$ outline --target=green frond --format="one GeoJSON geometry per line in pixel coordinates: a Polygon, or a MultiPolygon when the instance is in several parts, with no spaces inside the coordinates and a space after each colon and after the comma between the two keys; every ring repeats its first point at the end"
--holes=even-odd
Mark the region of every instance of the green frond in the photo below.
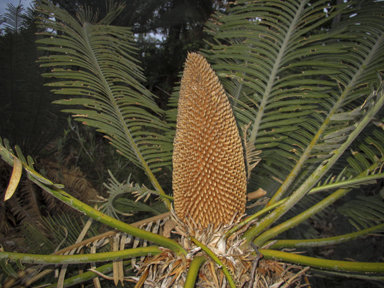
{"type": "MultiPolygon", "coordinates": [[[[378,127],[373,127],[366,133],[362,133],[353,149],[350,150],[350,155],[346,160],[347,165],[344,170],[346,175],[350,180],[345,182],[352,182],[349,187],[361,189],[360,185],[375,184],[377,179],[382,178],[382,164],[381,160],[384,154],[383,146],[382,144],[384,140],[384,133],[382,129],[378,127]],[[364,172],[370,166],[376,164],[377,168],[365,177],[353,178],[354,176],[364,172]],[[352,179],[359,181],[358,183],[354,184],[352,179]]],[[[379,195],[368,196],[358,195],[356,198],[347,202],[342,206],[337,209],[338,212],[348,217],[351,224],[359,230],[383,223],[384,219],[382,211],[384,211],[382,208],[383,204],[382,197],[379,195]]],[[[337,180],[333,183],[337,184],[337,180]]]]}
{"type": "Polygon", "coordinates": [[[79,11],[78,21],[64,11],[46,1],[42,1],[38,8],[40,12],[50,17],[54,15],[55,19],[42,19],[40,25],[46,32],[41,33],[42,39],[37,41],[43,46],[39,47],[51,55],[40,58],[39,63],[44,67],[53,67],[50,73],[42,74],[45,77],[62,79],[48,84],[56,94],[68,95],[76,98],[54,101],[58,104],[83,106],[79,109],[68,109],[63,112],[74,113],[73,117],[87,125],[94,126],[108,138],[116,150],[146,172],[157,191],[164,194],[153,173],[159,170],[163,167],[171,164],[172,138],[166,136],[169,128],[160,118],[163,112],[155,103],[152,95],[139,82],[145,80],[136,60],[133,36],[129,28],[108,25],[122,10],[124,6],[114,5],[105,18],[96,23],[89,10],[79,11]]]}
{"type": "Polygon", "coordinates": [[[314,80],[312,76],[337,73],[336,69],[318,69],[319,63],[313,63],[302,58],[309,55],[317,54],[324,55],[326,49],[335,53],[345,51],[342,45],[327,47],[321,44],[333,35],[313,35],[310,40],[306,39],[308,28],[312,29],[328,20],[323,10],[326,1],[320,1],[315,5],[308,5],[307,1],[270,1],[266,3],[255,1],[247,3],[247,9],[240,9],[244,1],[240,1],[237,7],[229,10],[227,15],[217,15],[208,25],[208,30],[221,44],[212,46],[212,50],[206,52],[207,56],[213,63],[214,68],[220,76],[229,94],[248,105],[252,103],[252,111],[245,111],[236,104],[235,112],[244,119],[240,122],[245,124],[252,123],[250,141],[257,141],[259,132],[263,131],[266,125],[277,127],[294,125],[298,122],[284,123],[277,121],[302,117],[305,110],[305,105],[300,109],[294,104],[317,104],[320,98],[327,97],[325,93],[330,87],[319,88],[319,84],[334,86],[335,82],[314,80]],[[284,113],[278,113],[279,119],[274,119],[276,112],[275,107],[286,108],[300,114],[284,113]],[[236,22],[238,27],[231,26],[236,22]]]}
{"type": "MultiPolygon", "coordinates": [[[[22,229],[25,236],[25,245],[30,248],[30,253],[41,254],[49,254],[75,243],[82,230],[82,224],[77,216],[71,216],[63,214],[64,215],[52,217],[50,216],[41,219],[41,224],[43,229],[29,225],[24,225],[22,229]],[[36,246],[36,243],[43,243],[45,244],[36,246]]],[[[92,228],[88,232],[90,237],[96,236],[98,234],[97,230],[92,228]]],[[[106,249],[101,251],[106,252],[106,249]]]]}
{"type": "MultiPolygon", "coordinates": [[[[379,127],[375,127],[375,125],[371,123],[367,127],[355,140],[349,148],[339,160],[322,179],[317,185],[319,187],[326,185],[337,185],[341,182],[351,183],[352,187],[354,179],[364,171],[365,171],[372,165],[381,165],[380,158],[381,160],[384,151],[382,145],[384,138],[383,130],[379,127]]],[[[374,180],[378,178],[381,173],[381,169],[376,169],[365,176],[359,178],[362,185],[370,184],[370,179],[374,180]],[[367,182],[362,180],[366,177],[367,177],[367,182]]]]}
{"type": "MultiPolygon", "coordinates": [[[[265,228],[277,220],[289,210],[308,193],[313,186],[325,175],[353,142],[378,112],[384,104],[384,92],[381,86],[381,90],[373,92],[367,99],[367,103],[362,108],[364,109],[363,116],[356,124],[355,122],[356,127],[348,137],[337,149],[332,151],[331,157],[323,161],[303,183],[282,204],[271,213],[260,221],[257,226],[253,227],[246,232],[247,241],[253,240],[252,238],[265,228]]],[[[261,243],[267,238],[269,239],[278,234],[281,230],[285,230],[297,224],[297,220],[300,219],[300,222],[317,213],[335,201],[335,200],[349,192],[352,189],[339,189],[321,202],[329,204],[327,205],[323,205],[319,203],[315,205],[310,209],[304,212],[307,215],[302,217],[299,215],[289,220],[290,224],[278,229],[273,228],[266,232],[258,236],[257,244],[261,243]],[[275,229],[275,232],[270,231],[275,229]]],[[[369,169],[379,166],[376,161],[369,169]]],[[[367,175],[361,175],[361,174],[357,177],[363,177],[367,175]]]]}
{"type": "MultiPolygon", "coordinates": [[[[381,169],[383,161],[383,155],[380,143],[384,140],[384,133],[382,130],[380,122],[374,122],[377,127],[373,124],[356,138],[353,144],[355,150],[350,153],[344,153],[343,157],[338,159],[337,165],[333,165],[329,172],[318,182],[317,186],[313,188],[282,217],[280,221],[286,220],[278,229],[272,228],[272,230],[280,230],[280,232],[299,224],[310,217],[315,217],[321,213],[337,200],[344,196],[351,191],[358,189],[362,189],[362,185],[376,184],[377,180],[384,178],[384,174],[381,169]],[[328,190],[329,195],[324,193],[318,196],[312,194],[328,190]],[[304,211],[293,217],[291,215],[298,213],[304,211]],[[316,200],[310,203],[312,198],[316,200]],[[332,172],[341,171],[337,174],[332,172]],[[290,221],[286,219],[292,217],[290,221]]],[[[301,189],[302,184],[306,182],[314,181],[313,176],[311,178],[303,177],[297,189],[301,189]]],[[[268,208],[279,206],[291,198],[287,197],[274,204],[269,206],[268,208]]],[[[256,213],[256,211],[250,211],[254,214],[250,219],[255,215],[259,215],[264,211],[270,211],[266,208],[256,213]]],[[[347,210],[343,214],[354,213],[347,210]]],[[[258,228],[252,228],[249,230],[254,230],[258,228]]],[[[269,233],[280,233],[269,231],[269,233]]],[[[339,154],[335,151],[335,155],[339,154]]],[[[305,174],[312,174],[313,172],[305,174]]]]}
{"type": "Polygon", "coordinates": [[[154,213],[156,216],[166,211],[159,211],[148,205],[137,201],[144,196],[147,200],[149,196],[153,194],[157,195],[161,197],[162,196],[154,191],[152,191],[143,185],[141,187],[137,184],[135,185],[129,181],[131,177],[130,175],[125,183],[121,183],[114,177],[109,170],[110,179],[108,184],[104,183],[104,185],[107,189],[107,193],[109,194],[109,198],[96,201],[103,204],[100,205],[100,211],[114,218],[119,219],[118,214],[128,216],[133,214],[128,214],[142,211],[154,213]],[[135,201],[122,196],[127,193],[129,193],[134,195],[139,197],[135,201]]]}
{"type": "Polygon", "coordinates": [[[338,212],[348,217],[350,222],[357,230],[366,229],[382,223],[384,223],[384,203],[383,199],[381,195],[367,196],[357,195],[356,199],[348,201],[342,206],[337,209],[338,212]]]}
{"type": "Polygon", "coordinates": [[[212,44],[212,49],[205,51],[207,57],[212,63],[227,91],[232,97],[235,114],[240,128],[250,124],[249,142],[254,141],[256,148],[262,150],[260,166],[256,167],[252,176],[259,179],[258,184],[263,185],[262,177],[269,177],[271,181],[284,182],[278,190],[269,190],[269,195],[276,194],[271,203],[278,201],[284,195],[289,195],[324,161],[332,155],[355,129],[355,124],[362,116],[361,106],[373,89],[379,89],[380,79],[373,76],[382,70],[384,52],[382,48],[384,19],[380,14],[383,10],[382,4],[368,1],[352,10],[347,3],[336,7],[328,7],[326,1],[318,1],[313,5],[307,1],[292,1],[247,2],[245,10],[245,1],[241,1],[226,14],[218,14],[206,25],[216,42],[212,44]],[[339,14],[349,20],[328,30],[316,31],[316,28],[339,14]],[[373,25],[368,23],[373,17],[375,20],[373,25]],[[331,11],[326,13],[324,7],[331,11]]]}
{"type": "MultiPolygon", "coordinates": [[[[379,129],[371,126],[364,130],[354,142],[348,152],[348,149],[339,160],[321,180],[317,183],[316,187],[311,189],[311,193],[315,191],[323,191],[338,188],[357,188],[361,186],[376,183],[376,180],[382,178],[379,170],[374,171],[364,177],[355,178],[360,174],[368,169],[372,165],[379,165],[383,154],[379,147],[380,147],[381,140],[384,140],[383,132],[379,129]],[[380,146],[374,146],[375,142],[380,146]]],[[[293,185],[293,189],[297,189],[304,182],[298,178],[293,185]]],[[[311,173],[303,173],[307,176],[311,173]]]]}
{"type": "Polygon", "coordinates": [[[337,33],[314,34],[310,31],[337,15],[333,13],[328,15],[323,11],[327,1],[320,1],[311,6],[307,1],[293,1],[270,1],[266,3],[252,1],[246,5],[247,9],[241,8],[245,1],[240,1],[237,6],[228,10],[228,15],[218,14],[207,25],[207,30],[211,33],[218,44],[212,44],[212,49],[205,52],[227,91],[232,96],[234,110],[239,126],[250,125],[248,138],[262,151],[261,157],[263,161],[255,171],[256,178],[266,165],[279,172],[273,175],[283,181],[299,159],[307,143],[311,140],[320,120],[315,118],[313,129],[308,118],[313,119],[316,113],[321,117],[323,108],[321,104],[328,97],[328,92],[338,85],[329,79],[319,80],[322,74],[332,75],[338,72],[339,65],[326,65],[324,61],[312,60],[314,56],[323,57],[329,53],[339,54],[347,51],[347,46],[336,43],[324,47],[323,42],[329,42],[337,33]],[[306,125],[311,125],[308,129],[303,129],[306,125]],[[308,37],[308,32],[313,34],[308,37]]]}

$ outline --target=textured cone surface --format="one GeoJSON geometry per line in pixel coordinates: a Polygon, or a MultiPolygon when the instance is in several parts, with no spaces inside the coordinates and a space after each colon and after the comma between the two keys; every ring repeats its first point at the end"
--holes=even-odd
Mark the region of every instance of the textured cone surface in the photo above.
{"type": "Polygon", "coordinates": [[[217,77],[203,56],[192,52],[187,59],[182,79],[178,109],[176,134],[174,142],[173,166],[173,183],[175,211],[180,220],[184,221],[186,216],[205,227],[209,224],[217,225],[221,223],[228,224],[236,213],[239,217],[244,213],[246,200],[246,176],[242,144],[230,104],[217,77]]]}

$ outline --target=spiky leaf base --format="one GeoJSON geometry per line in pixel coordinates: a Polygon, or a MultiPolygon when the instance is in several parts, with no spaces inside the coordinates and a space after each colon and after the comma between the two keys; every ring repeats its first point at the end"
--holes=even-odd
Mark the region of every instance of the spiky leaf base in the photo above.
{"type": "Polygon", "coordinates": [[[144,287],[184,287],[189,266],[195,256],[205,256],[207,260],[200,269],[196,287],[230,287],[221,268],[204,252],[189,239],[193,236],[215,253],[228,270],[237,287],[272,287],[272,285],[278,283],[283,284],[289,282],[291,283],[287,287],[299,287],[301,277],[296,278],[292,271],[288,271],[291,267],[285,267],[284,264],[275,261],[262,259],[255,261],[256,255],[253,249],[242,250],[240,247],[243,242],[241,235],[249,227],[245,227],[241,230],[225,239],[225,233],[239,223],[240,219],[234,223],[227,225],[221,225],[215,229],[213,224],[203,229],[197,224],[192,221],[185,221],[186,224],[178,219],[173,212],[172,218],[176,224],[174,233],[180,235],[178,240],[189,253],[186,258],[177,256],[169,249],[163,249],[163,253],[152,257],[147,257],[143,262],[139,262],[138,274],[141,275],[138,282],[143,283],[144,287]],[[249,286],[250,281],[255,284],[249,286]]]}

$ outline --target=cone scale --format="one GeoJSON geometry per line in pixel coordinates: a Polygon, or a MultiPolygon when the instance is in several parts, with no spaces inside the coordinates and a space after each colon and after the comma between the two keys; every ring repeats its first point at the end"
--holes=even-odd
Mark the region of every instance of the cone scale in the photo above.
{"type": "Polygon", "coordinates": [[[173,180],[174,202],[175,211],[178,218],[184,222],[187,217],[204,228],[211,224],[217,227],[220,223],[229,224],[236,214],[235,220],[244,213],[246,200],[246,176],[242,144],[232,109],[223,88],[214,72],[204,57],[196,53],[189,53],[181,82],[180,96],[178,105],[177,126],[174,143],[173,164],[173,180]]]}

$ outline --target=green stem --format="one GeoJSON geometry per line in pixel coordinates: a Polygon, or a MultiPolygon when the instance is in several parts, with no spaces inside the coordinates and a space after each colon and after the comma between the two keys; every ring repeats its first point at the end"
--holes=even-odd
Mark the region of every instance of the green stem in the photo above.
{"type": "MultiPolygon", "coordinates": [[[[286,230],[291,228],[297,225],[320,211],[324,209],[345,195],[353,189],[339,189],[324,199],[305,211],[286,221],[270,229],[258,236],[254,242],[256,246],[261,247],[265,242],[286,230]]],[[[369,174],[377,168],[379,164],[376,163],[358,175],[356,178],[362,178],[369,174]]],[[[382,157],[379,162],[381,163],[384,161],[384,157],[382,157]]],[[[246,235],[249,230],[244,234],[246,235]]]]}
{"type": "Polygon", "coordinates": [[[311,269],[311,274],[316,274],[313,276],[317,276],[318,274],[316,273],[318,273],[322,276],[324,276],[324,274],[327,276],[331,275],[336,276],[348,278],[353,278],[365,280],[378,281],[384,281],[384,276],[383,276],[372,275],[372,273],[368,273],[371,275],[359,274],[353,274],[346,272],[341,272],[329,271],[317,269],[311,269]]]}
{"type": "Polygon", "coordinates": [[[76,264],[83,263],[100,262],[107,261],[120,260],[128,258],[141,256],[145,256],[149,254],[154,255],[160,254],[162,252],[158,246],[147,246],[149,247],[144,247],[128,249],[119,251],[109,252],[90,254],[66,255],[46,255],[30,254],[7,252],[0,252],[0,259],[8,259],[13,262],[15,262],[20,259],[22,263],[37,264],[49,265],[50,264],[76,264]]]}
{"type": "Polygon", "coordinates": [[[266,241],[272,238],[286,230],[298,224],[312,216],[323,209],[327,207],[346,194],[353,189],[340,189],[335,192],[307,210],[300,214],[270,229],[263,233],[254,240],[254,244],[258,247],[263,246],[266,241]]]}
{"type": "MultiPolygon", "coordinates": [[[[28,178],[34,183],[55,197],[82,213],[94,219],[111,227],[131,235],[157,244],[170,249],[178,255],[181,253],[187,256],[187,251],[179,244],[173,240],[157,234],[137,228],[113,218],[89,206],[62,190],[58,188],[61,185],[54,184],[37,172],[31,167],[29,167],[25,160],[20,159],[27,173],[28,178]]],[[[12,166],[14,161],[10,150],[0,144],[0,154],[4,160],[12,166]]]]}
{"type": "MultiPolygon", "coordinates": [[[[336,150],[332,152],[333,156],[323,162],[301,186],[282,204],[271,213],[260,221],[257,226],[250,228],[244,235],[245,241],[244,245],[248,245],[252,241],[263,231],[282,216],[307,194],[311,189],[335,163],[344,152],[371,120],[379,110],[380,110],[384,103],[383,91],[380,91],[380,95],[377,95],[375,105],[369,109],[362,120],[358,124],[356,128],[349,136],[345,142],[336,150]]],[[[273,237],[278,234],[270,234],[270,229],[262,234],[259,238],[261,237],[262,241],[256,241],[260,244],[273,237]]],[[[350,190],[344,189],[340,189],[341,190],[348,191],[341,195],[342,196],[350,190]]]]}
{"type": "Polygon", "coordinates": [[[197,276],[197,275],[202,264],[203,264],[206,262],[206,258],[203,256],[198,256],[194,258],[190,264],[186,279],[184,286],[184,288],[194,288],[197,276]]]}
{"type": "MultiPolygon", "coordinates": [[[[320,186],[314,188],[309,191],[307,195],[320,192],[322,191],[329,190],[341,187],[361,185],[362,183],[384,178],[384,173],[379,174],[375,174],[362,177],[358,177],[351,179],[347,180],[320,186]]],[[[284,198],[278,202],[266,207],[252,215],[248,217],[243,221],[234,227],[226,233],[226,237],[232,234],[253,220],[261,216],[279,206],[285,202],[289,198],[284,198]]]]}
{"type": "Polygon", "coordinates": [[[174,197],[171,196],[166,194],[160,194],[161,196],[162,197],[167,199],[173,202],[174,201],[174,197]]]}
{"type": "Polygon", "coordinates": [[[273,260],[289,262],[312,267],[317,268],[327,269],[337,271],[361,272],[368,273],[384,273],[384,263],[380,262],[376,263],[372,262],[354,262],[334,260],[330,260],[306,256],[273,250],[260,249],[259,252],[263,255],[265,259],[273,259],[273,260]]]}
{"type": "Polygon", "coordinates": [[[286,198],[284,199],[283,199],[278,202],[266,207],[252,215],[248,217],[243,221],[238,224],[228,231],[226,232],[225,236],[227,237],[232,234],[253,220],[268,212],[272,210],[283,203],[288,199],[286,198]]]}
{"type": "MultiPolygon", "coordinates": [[[[313,149],[323,135],[322,135],[326,129],[331,123],[331,117],[337,113],[344,103],[346,99],[350,94],[351,91],[353,91],[354,87],[369,66],[371,61],[375,61],[376,54],[382,44],[382,40],[379,39],[372,48],[370,52],[361,64],[360,67],[353,76],[338,99],[330,111],[312,140],[303,152],[300,158],[284,182],[281,186],[275,193],[267,205],[270,205],[278,201],[284,194],[293,182],[301,170],[305,162],[308,158],[313,149]]],[[[371,110],[375,110],[374,114],[381,108],[382,104],[382,99],[376,104],[380,107],[376,107],[371,110]]],[[[308,188],[307,192],[311,187],[311,183],[307,181],[303,184],[308,188]]],[[[341,147],[336,151],[335,155],[337,159],[342,153],[339,152],[341,147]]],[[[349,147],[351,137],[349,137],[345,144],[347,144],[349,147]]],[[[311,175],[315,176],[315,181],[318,176],[314,175],[318,169],[311,175]]],[[[338,13],[332,13],[332,17],[338,13]]],[[[370,121],[371,117],[369,117],[368,121],[370,121]]],[[[359,130],[358,126],[355,130],[359,130]]]]}
{"type": "MultiPolygon", "coordinates": [[[[371,232],[381,229],[384,229],[384,223],[366,229],[347,234],[337,236],[318,239],[308,239],[286,240],[277,240],[273,245],[268,248],[272,249],[287,248],[312,247],[317,247],[331,245],[339,244],[345,242],[354,240],[360,237],[365,236],[371,232]]],[[[271,243],[272,241],[265,244],[271,243]]]]}
{"type": "Polygon", "coordinates": [[[210,257],[218,264],[221,269],[226,277],[227,281],[228,281],[231,288],[236,288],[236,286],[229,272],[225,266],[215,254],[207,247],[200,242],[195,238],[194,237],[190,237],[191,242],[192,241],[206,253],[210,257]]]}
{"type": "Polygon", "coordinates": [[[170,249],[174,252],[179,255],[181,253],[187,256],[187,251],[179,244],[175,241],[158,234],[157,234],[137,228],[104,214],[80,201],[64,191],[55,187],[51,188],[43,184],[39,181],[35,179],[29,173],[28,177],[30,180],[39,186],[46,191],[73,208],[98,221],[118,230],[139,238],[144,239],[170,249]]]}
{"type": "MultiPolygon", "coordinates": [[[[83,273],[69,278],[65,280],[62,287],[65,288],[88,281],[99,276],[99,275],[91,271],[88,271],[83,273]]],[[[108,263],[93,270],[95,270],[105,275],[113,271],[113,263],[108,263]]],[[[124,267],[125,266],[130,265],[131,261],[132,260],[128,260],[123,262],[124,267]]],[[[57,283],[46,287],[47,288],[55,288],[57,287],[57,283]]]]}
{"type": "Polygon", "coordinates": [[[314,188],[310,190],[309,194],[316,193],[327,190],[343,187],[360,185],[364,185],[364,181],[365,182],[373,181],[379,179],[384,178],[384,173],[380,173],[380,174],[369,175],[358,177],[351,179],[347,180],[320,186],[314,188]]]}

